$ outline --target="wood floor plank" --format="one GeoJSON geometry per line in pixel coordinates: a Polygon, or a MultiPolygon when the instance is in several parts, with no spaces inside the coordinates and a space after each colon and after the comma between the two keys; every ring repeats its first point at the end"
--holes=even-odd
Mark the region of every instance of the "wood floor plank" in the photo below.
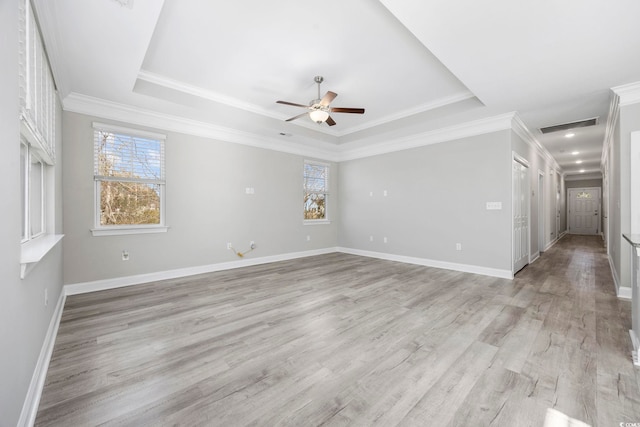
{"type": "Polygon", "coordinates": [[[508,280],[337,253],[67,297],[36,420],[36,426],[165,426],[345,426],[542,426],[547,408],[553,408],[597,427],[640,421],[639,369],[632,365],[629,335],[631,304],[617,298],[602,240],[595,236],[566,236],[536,261],[508,280]]]}

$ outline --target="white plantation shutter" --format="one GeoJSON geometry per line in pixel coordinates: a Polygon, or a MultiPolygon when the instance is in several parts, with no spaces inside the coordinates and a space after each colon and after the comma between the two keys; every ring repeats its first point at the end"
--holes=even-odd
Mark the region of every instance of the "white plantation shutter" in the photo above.
{"type": "MultiPolygon", "coordinates": [[[[22,231],[20,240],[24,245],[44,234],[50,234],[54,231],[47,228],[47,224],[55,224],[55,215],[53,191],[47,180],[55,175],[54,168],[56,157],[55,149],[56,133],[55,125],[56,117],[57,97],[55,83],[39,28],[29,0],[19,0],[20,15],[19,26],[19,61],[20,149],[20,178],[22,231]]],[[[21,278],[26,274],[26,263],[22,263],[21,278]]]]}
{"type": "Polygon", "coordinates": [[[55,163],[55,131],[56,91],[55,84],[39,29],[28,0],[21,0],[20,5],[21,10],[20,31],[19,74],[19,92],[23,135],[34,148],[40,151],[44,160],[51,165],[55,163]]]}

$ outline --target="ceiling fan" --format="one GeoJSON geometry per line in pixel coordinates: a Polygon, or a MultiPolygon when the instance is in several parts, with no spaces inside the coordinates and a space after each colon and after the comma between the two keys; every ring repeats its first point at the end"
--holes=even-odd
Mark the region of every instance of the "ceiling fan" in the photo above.
{"type": "Polygon", "coordinates": [[[285,120],[288,121],[292,121],[301,117],[307,115],[314,121],[319,124],[326,122],[329,126],[333,126],[337,123],[331,118],[330,113],[347,113],[364,114],[365,110],[364,108],[330,107],[330,103],[334,100],[337,95],[336,93],[329,91],[321,98],[320,84],[325,80],[322,76],[316,76],[313,80],[317,83],[318,89],[318,98],[310,101],[309,105],[300,104],[278,100],[277,103],[299,107],[300,107],[310,110],[306,112],[285,120]]]}

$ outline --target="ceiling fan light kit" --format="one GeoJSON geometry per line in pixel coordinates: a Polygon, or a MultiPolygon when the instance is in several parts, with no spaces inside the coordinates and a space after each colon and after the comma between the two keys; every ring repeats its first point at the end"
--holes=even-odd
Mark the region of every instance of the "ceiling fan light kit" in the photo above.
{"type": "Polygon", "coordinates": [[[303,116],[307,115],[315,122],[319,124],[326,123],[330,126],[333,126],[337,123],[331,118],[330,113],[334,112],[341,113],[345,113],[364,114],[364,108],[351,108],[343,107],[331,108],[330,104],[338,95],[334,92],[329,91],[321,98],[320,84],[325,80],[322,76],[315,76],[314,81],[318,87],[318,94],[317,99],[310,101],[309,106],[285,101],[276,101],[277,103],[305,108],[309,110],[308,112],[300,114],[286,120],[287,121],[292,121],[303,116]]]}
{"type": "Polygon", "coordinates": [[[326,121],[329,117],[329,113],[326,111],[322,109],[315,109],[309,113],[309,117],[315,122],[319,124],[320,124],[326,121]]]}

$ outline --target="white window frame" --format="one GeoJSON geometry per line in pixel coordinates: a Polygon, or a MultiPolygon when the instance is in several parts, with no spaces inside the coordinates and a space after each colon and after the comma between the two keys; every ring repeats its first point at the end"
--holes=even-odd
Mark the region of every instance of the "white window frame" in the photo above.
{"type": "Polygon", "coordinates": [[[21,182],[24,182],[24,187],[21,188],[22,196],[21,204],[23,232],[21,236],[21,244],[34,239],[46,233],[46,185],[47,165],[27,141],[21,138],[21,151],[24,146],[24,159],[21,159],[22,163],[21,168],[21,182]],[[40,189],[40,201],[34,206],[32,198],[32,193],[34,185],[32,178],[32,164],[34,160],[42,165],[42,167],[39,185],[40,189]],[[39,210],[40,222],[39,231],[35,233],[32,232],[32,215],[35,208],[39,210]]]}
{"type": "Polygon", "coordinates": [[[24,228],[24,232],[21,238],[21,243],[25,243],[47,233],[46,223],[47,213],[46,205],[48,164],[37,154],[35,149],[23,139],[21,141],[21,148],[25,146],[25,155],[23,167],[23,175],[21,178],[25,183],[23,190],[22,212],[24,228]],[[32,163],[39,163],[41,166],[41,172],[38,185],[40,189],[40,195],[39,200],[34,205],[32,195],[35,184],[32,178],[32,163]],[[33,215],[35,209],[38,209],[40,218],[39,231],[33,233],[33,215]]]}
{"type": "Polygon", "coordinates": [[[126,235],[135,234],[158,233],[167,232],[168,228],[165,221],[166,191],[166,182],[164,174],[165,164],[165,159],[164,155],[166,135],[157,133],[107,124],[94,122],[93,127],[94,131],[93,136],[94,156],[93,161],[95,166],[96,146],[95,148],[97,132],[107,132],[131,137],[135,137],[158,140],[161,144],[162,156],[162,175],[161,179],[151,182],[148,180],[120,179],[109,177],[101,177],[94,173],[94,227],[91,231],[93,236],[126,235]],[[157,184],[160,190],[160,224],[113,225],[101,225],[101,208],[100,204],[101,200],[101,183],[105,181],[124,182],[141,182],[157,184]]]}
{"type": "Polygon", "coordinates": [[[320,166],[326,168],[325,181],[325,191],[322,193],[325,197],[325,217],[321,219],[308,219],[304,218],[304,204],[303,207],[303,225],[317,225],[330,224],[330,197],[330,181],[331,165],[327,163],[311,160],[304,160],[302,177],[303,179],[303,203],[304,201],[304,197],[307,192],[307,188],[305,186],[305,166],[307,165],[320,166]]]}
{"type": "Polygon", "coordinates": [[[20,110],[20,152],[24,151],[21,167],[21,224],[25,230],[21,234],[20,257],[20,276],[23,280],[30,270],[56,246],[64,235],[55,235],[55,159],[56,133],[56,113],[58,102],[55,83],[46,52],[31,5],[29,0],[20,0],[19,92],[20,110]],[[31,164],[33,160],[42,165],[42,173],[38,185],[40,189],[40,200],[31,201],[34,187],[31,164]],[[38,209],[41,223],[38,231],[34,234],[31,229],[34,209],[38,209]]]}

